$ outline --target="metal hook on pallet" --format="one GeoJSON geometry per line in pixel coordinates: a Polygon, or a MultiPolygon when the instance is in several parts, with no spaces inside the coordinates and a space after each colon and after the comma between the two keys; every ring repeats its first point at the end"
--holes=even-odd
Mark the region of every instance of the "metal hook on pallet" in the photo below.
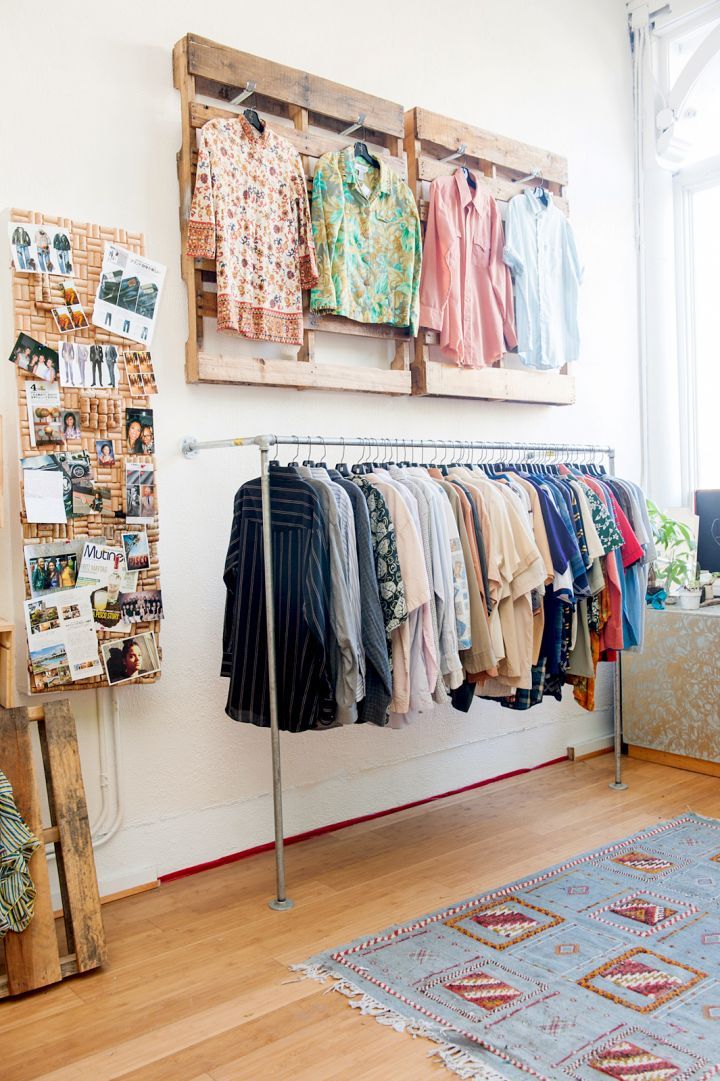
{"type": "Polygon", "coordinates": [[[230,99],[230,104],[235,105],[239,105],[254,93],[256,89],[256,82],[250,80],[246,82],[244,90],[234,98],[230,99]]]}
{"type": "Polygon", "coordinates": [[[467,148],[466,144],[462,143],[455,152],[452,153],[443,158],[439,159],[441,163],[446,163],[457,159],[458,158],[462,157],[466,154],[467,148]]]}
{"type": "Polygon", "coordinates": [[[354,133],[358,129],[364,127],[366,116],[365,112],[358,115],[356,122],[343,129],[339,134],[344,137],[354,133]]]}

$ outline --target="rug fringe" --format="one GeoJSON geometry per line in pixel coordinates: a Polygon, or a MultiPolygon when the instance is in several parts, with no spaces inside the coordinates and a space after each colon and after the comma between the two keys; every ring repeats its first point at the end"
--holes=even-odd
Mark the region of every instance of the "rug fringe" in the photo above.
{"type": "Polygon", "coordinates": [[[379,1023],[391,1027],[396,1031],[431,1040],[439,1045],[429,1051],[428,1056],[438,1056],[446,1067],[464,1081],[507,1081],[506,1077],[490,1067],[478,1062],[469,1052],[450,1043],[441,1032],[437,1025],[408,1018],[370,996],[351,982],[340,977],[321,964],[300,963],[290,966],[291,970],[298,972],[305,978],[321,983],[329,982],[325,993],[337,992],[348,998],[350,1007],[360,1010],[362,1015],[371,1016],[379,1023]]]}

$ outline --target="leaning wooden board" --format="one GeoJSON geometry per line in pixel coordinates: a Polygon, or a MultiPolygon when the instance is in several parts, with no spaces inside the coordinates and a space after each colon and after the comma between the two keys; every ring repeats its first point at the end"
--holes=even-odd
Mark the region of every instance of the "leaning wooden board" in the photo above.
{"type": "MultiPolygon", "coordinates": [[[[35,544],[83,537],[104,538],[115,546],[122,546],[122,532],[139,528],[147,530],[150,553],[150,568],[139,573],[137,590],[160,590],[158,519],[148,526],[127,526],[125,520],[125,462],[147,462],[149,458],[124,455],[125,413],[126,408],[154,408],[156,397],[131,396],[122,356],[116,366],[116,387],[100,389],[60,388],[62,408],[76,411],[82,417],[82,439],[71,448],[88,452],[97,484],[112,493],[102,512],[72,519],[61,525],[27,523],[22,499],[21,503],[22,544],[35,544]],[[95,441],[111,438],[115,449],[115,466],[99,466],[95,441]]],[[[139,344],[106,332],[92,325],[82,331],[60,335],[50,310],[63,302],[60,276],[13,271],[14,338],[22,332],[55,349],[59,340],[116,346],[119,354],[144,348],[139,344]]],[[[73,267],[72,278],[89,321],[100,277],[106,241],[144,255],[143,235],[117,228],[79,222],[20,209],[11,210],[11,221],[60,227],[68,231],[72,239],[73,267]]],[[[32,448],[26,398],[27,375],[16,372],[19,419],[19,451],[21,457],[63,449],[59,447],[32,448]]],[[[31,671],[28,657],[29,693],[69,692],[108,685],[105,677],[92,678],[55,687],[39,686],[31,671]]],[[[159,648],[160,621],[133,624],[133,634],[154,629],[159,648]]],[[[30,586],[23,560],[25,598],[31,598],[30,586]]],[[[159,679],[159,672],[132,681],[150,683],[159,679]]],[[[100,641],[124,636],[98,631],[100,641]]],[[[157,501],[158,478],[155,470],[155,492],[157,501]]]]}
{"type": "Polygon", "coordinates": [[[100,967],[108,958],[75,725],[68,700],[54,700],[41,707],[0,709],[0,746],[2,750],[2,767],[12,787],[15,803],[24,821],[41,843],[29,860],[29,871],[36,890],[33,919],[22,933],[9,932],[0,945],[0,999],[49,986],[67,977],[100,967]],[[58,936],[50,885],[45,844],[54,845],[64,927],[64,944],[58,936]],[[43,776],[36,773],[31,727],[37,724],[43,762],[43,776]],[[50,825],[44,828],[38,781],[44,782],[50,825]]]}

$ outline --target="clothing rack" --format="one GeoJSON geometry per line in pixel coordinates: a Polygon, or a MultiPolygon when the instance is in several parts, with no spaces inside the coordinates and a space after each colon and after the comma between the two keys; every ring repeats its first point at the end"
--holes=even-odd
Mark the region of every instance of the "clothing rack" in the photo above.
{"type": "MultiPolygon", "coordinates": [[[[200,442],[191,435],[182,440],[181,451],[185,458],[195,458],[200,451],[245,446],[257,446],[260,452],[262,509],[263,515],[263,552],[265,575],[266,625],[269,681],[269,696],[273,787],[276,878],[276,895],[269,903],[270,908],[281,911],[293,908],[293,902],[286,895],[285,878],[280,737],[277,697],[274,605],[272,573],[272,543],[270,489],[270,449],[282,446],[300,447],[304,445],[321,447],[354,448],[421,451],[479,451],[509,455],[515,463],[587,462],[606,457],[610,476],[615,474],[615,452],[612,446],[578,444],[501,442],[394,438],[309,436],[263,434],[200,442]]],[[[620,653],[615,663],[613,708],[614,728],[614,780],[609,787],[618,790],[626,789],[621,773],[621,754],[622,732],[620,653]]]]}

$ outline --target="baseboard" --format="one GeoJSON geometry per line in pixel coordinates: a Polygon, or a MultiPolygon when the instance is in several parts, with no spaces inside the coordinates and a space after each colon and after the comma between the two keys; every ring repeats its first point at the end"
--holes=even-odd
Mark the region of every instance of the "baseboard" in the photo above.
{"type": "MultiPolygon", "coordinates": [[[[538,764],[537,766],[518,769],[458,788],[401,805],[315,828],[299,834],[289,836],[284,839],[285,846],[302,842],[323,834],[337,831],[361,823],[380,818],[479,788],[567,761],[567,755],[538,764]]],[[[203,863],[169,872],[159,876],[159,882],[164,883],[241,860],[274,849],[274,842],[270,841],[247,849],[225,855],[203,863]]]]}
{"type": "Polygon", "coordinates": [[[720,778],[720,763],[716,762],[630,744],[628,748],[629,757],[671,767],[720,778]]]}
{"type": "Polygon", "coordinates": [[[579,761],[597,756],[612,751],[614,743],[613,733],[607,733],[606,735],[590,740],[579,742],[567,748],[567,756],[570,761],[579,761]]]}

